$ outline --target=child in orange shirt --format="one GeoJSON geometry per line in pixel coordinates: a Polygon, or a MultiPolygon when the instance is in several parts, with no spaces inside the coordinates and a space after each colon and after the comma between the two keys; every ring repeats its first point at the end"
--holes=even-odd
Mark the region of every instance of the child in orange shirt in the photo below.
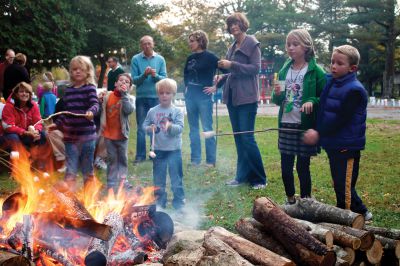
{"type": "Polygon", "coordinates": [[[119,75],[116,82],[114,91],[110,91],[103,97],[101,120],[101,127],[100,131],[105,140],[107,152],[107,189],[113,188],[116,193],[121,183],[126,184],[126,178],[128,170],[128,160],[127,155],[129,131],[129,122],[128,117],[135,109],[135,97],[128,94],[130,88],[132,84],[132,79],[128,74],[124,73],[119,75]]]}

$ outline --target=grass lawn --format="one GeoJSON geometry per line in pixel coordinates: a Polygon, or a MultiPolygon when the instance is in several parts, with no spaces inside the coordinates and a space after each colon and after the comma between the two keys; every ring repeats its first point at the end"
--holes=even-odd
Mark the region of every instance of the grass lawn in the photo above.
{"type": "MultiPolygon", "coordinates": [[[[219,225],[232,230],[235,222],[241,217],[250,216],[254,199],[261,196],[268,196],[280,204],[284,203],[285,195],[280,174],[280,158],[277,146],[277,132],[257,133],[257,140],[262,156],[268,179],[268,187],[261,191],[253,191],[246,186],[232,188],[224,185],[225,181],[234,177],[236,169],[236,153],[233,136],[218,137],[217,168],[207,168],[206,166],[194,167],[189,166],[190,158],[190,151],[188,134],[189,130],[186,123],[183,140],[183,158],[184,180],[187,203],[188,221],[202,228],[207,228],[214,225],[219,225]]],[[[368,120],[366,151],[362,152],[357,190],[362,199],[374,216],[373,225],[400,229],[400,194],[398,190],[400,186],[400,166],[399,162],[400,154],[400,121],[377,120],[368,120]]],[[[311,162],[311,168],[313,187],[312,195],[318,200],[330,204],[335,204],[335,195],[331,182],[328,159],[323,151],[319,156],[313,158],[311,162]]],[[[136,144],[135,139],[136,134],[135,127],[132,125],[129,153],[129,167],[130,181],[134,184],[143,186],[152,185],[152,162],[148,161],[138,165],[133,165],[136,144]]],[[[4,171],[0,175],[0,194],[7,194],[15,190],[17,186],[4,171]]],[[[256,129],[276,127],[277,119],[265,116],[257,116],[256,129]]],[[[221,132],[230,132],[231,128],[228,117],[219,117],[219,128],[221,132]]],[[[105,171],[99,171],[98,175],[104,180],[105,171]]],[[[296,180],[296,192],[299,192],[298,180],[296,180]]]]}

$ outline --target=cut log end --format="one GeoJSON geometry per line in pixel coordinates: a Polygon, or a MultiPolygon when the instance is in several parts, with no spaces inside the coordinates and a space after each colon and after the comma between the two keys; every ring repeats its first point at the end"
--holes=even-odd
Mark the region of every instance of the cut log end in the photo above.
{"type": "Polygon", "coordinates": [[[383,248],[381,242],[378,240],[374,240],[374,241],[371,247],[366,251],[366,255],[369,262],[373,264],[377,264],[381,261],[383,254],[383,248]]]}
{"type": "Polygon", "coordinates": [[[86,266],[106,266],[107,264],[107,260],[105,256],[105,255],[100,252],[96,251],[95,251],[93,252],[92,252],[88,255],[86,257],[84,262],[86,266]]]}
{"type": "Polygon", "coordinates": [[[359,215],[355,217],[351,225],[352,227],[357,229],[361,229],[363,228],[365,224],[365,220],[363,215],[359,214],[359,215]]]}

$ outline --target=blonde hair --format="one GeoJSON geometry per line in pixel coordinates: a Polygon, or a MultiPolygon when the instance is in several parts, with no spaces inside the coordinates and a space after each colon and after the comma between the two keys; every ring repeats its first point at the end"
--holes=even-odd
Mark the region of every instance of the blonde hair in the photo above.
{"type": "Polygon", "coordinates": [[[21,53],[17,53],[15,56],[14,61],[20,65],[25,65],[25,64],[27,60],[27,58],[25,54],[21,53]]]}
{"type": "Polygon", "coordinates": [[[167,91],[171,92],[175,95],[177,92],[177,84],[175,80],[169,78],[165,78],[157,82],[156,85],[157,94],[158,94],[162,91],[167,91]]]}
{"type": "Polygon", "coordinates": [[[52,82],[44,82],[43,85],[43,89],[46,91],[50,91],[52,90],[54,85],[53,84],[52,82]]]}
{"type": "Polygon", "coordinates": [[[76,65],[80,67],[85,71],[87,75],[86,80],[85,79],[86,84],[90,84],[95,85],[95,75],[93,63],[91,62],[90,58],[86,56],[78,55],[71,59],[69,67],[70,80],[73,84],[75,82],[72,75],[72,68],[75,64],[76,65]]]}
{"type": "Polygon", "coordinates": [[[52,73],[53,72],[48,71],[42,74],[44,75],[42,77],[45,82],[49,82],[48,81],[52,82],[54,81],[54,77],[52,73]]]}
{"type": "Polygon", "coordinates": [[[313,41],[311,36],[307,30],[305,29],[295,29],[291,31],[290,31],[286,38],[286,42],[285,46],[287,47],[287,41],[290,36],[292,36],[298,40],[302,46],[306,48],[305,56],[305,60],[308,62],[311,58],[315,57],[315,53],[313,41]]]}
{"type": "Polygon", "coordinates": [[[350,65],[354,65],[358,66],[359,65],[360,57],[359,51],[354,47],[350,45],[343,45],[333,49],[333,54],[334,52],[339,53],[345,55],[348,59],[350,65]]]}

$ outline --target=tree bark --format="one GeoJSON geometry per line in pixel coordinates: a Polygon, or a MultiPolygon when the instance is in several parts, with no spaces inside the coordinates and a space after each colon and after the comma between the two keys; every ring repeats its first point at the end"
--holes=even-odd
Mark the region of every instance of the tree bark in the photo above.
{"type": "Polygon", "coordinates": [[[364,230],[370,231],[376,235],[380,235],[384,237],[393,239],[398,240],[400,240],[400,230],[398,229],[385,228],[381,227],[378,227],[366,225],[364,226],[364,230]]]}
{"type": "Polygon", "coordinates": [[[334,239],[332,231],[320,225],[309,222],[304,220],[296,219],[295,220],[296,222],[302,225],[307,227],[309,229],[306,229],[311,235],[323,243],[330,249],[333,247],[333,241],[334,239]]]}
{"type": "Polygon", "coordinates": [[[293,218],[284,213],[279,207],[268,198],[263,197],[255,200],[253,207],[253,217],[264,225],[271,229],[273,235],[295,259],[297,263],[301,263],[307,265],[334,265],[336,261],[336,257],[334,252],[327,249],[325,245],[314,238],[308,232],[295,222],[293,218]]]}
{"type": "Polygon", "coordinates": [[[296,204],[290,205],[285,205],[281,206],[286,213],[292,217],[308,221],[315,223],[324,222],[346,225],[356,228],[360,229],[364,227],[365,221],[363,215],[354,212],[316,201],[315,199],[308,198],[296,200],[296,204]]]}
{"type": "Polygon", "coordinates": [[[221,227],[212,227],[207,231],[206,235],[210,234],[226,243],[242,256],[253,264],[260,265],[272,266],[283,265],[287,266],[296,264],[290,260],[279,255],[275,253],[241,237],[237,235],[232,233],[221,227]]]}
{"type": "Polygon", "coordinates": [[[259,245],[268,249],[275,253],[279,254],[279,255],[292,260],[291,256],[278,241],[273,238],[270,232],[267,231],[262,224],[252,218],[243,218],[239,220],[235,223],[235,228],[239,233],[239,234],[248,240],[259,245]]]}
{"type": "Polygon", "coordinates": [[[226,265],[240,265],[247,266],[254,265],[245,259],[231,247],[220,239],[215,237],[211,233],[206,233],[204,240],[203,246],[206,250],[205,254],[196,265],[221,265],[222,262],[226,265]]]}
{"type": "Polygon", "coordinates": [[[346,261],[338,257],[336,261],[335,266],[350,266],[350,264],[346,261]]]}
{"type": "Polygon", "coordinates": [[[352,235],[346,233],[340,230],[320,224],[322,226],[326,228],[332,232],[333,234],[334,244],[344,247],[348,247],[354,249],[352,250],[356,250],[359,249],[361,244],[361,240],[358,238],[352,235]]]}
{"type": "Polygon", "coordinates": [[[385,252],[393,252],[397,259],[400,259],[400,241],[389,238],[384,237],[379,235],[375,235],[375,238],[380,241],[382,245],[385,252]]]}
{"type": "Polygon", "coordinates": [[[335,224],[325,223],[321,223],[322,225],[342,231],[346,233],[354,236],[360,239],[361,243],[359,248],[364,251],[368,249],[372,246],[375,239],[375,237],[373,233],[367,231],[345,226],[335,224]]]}

